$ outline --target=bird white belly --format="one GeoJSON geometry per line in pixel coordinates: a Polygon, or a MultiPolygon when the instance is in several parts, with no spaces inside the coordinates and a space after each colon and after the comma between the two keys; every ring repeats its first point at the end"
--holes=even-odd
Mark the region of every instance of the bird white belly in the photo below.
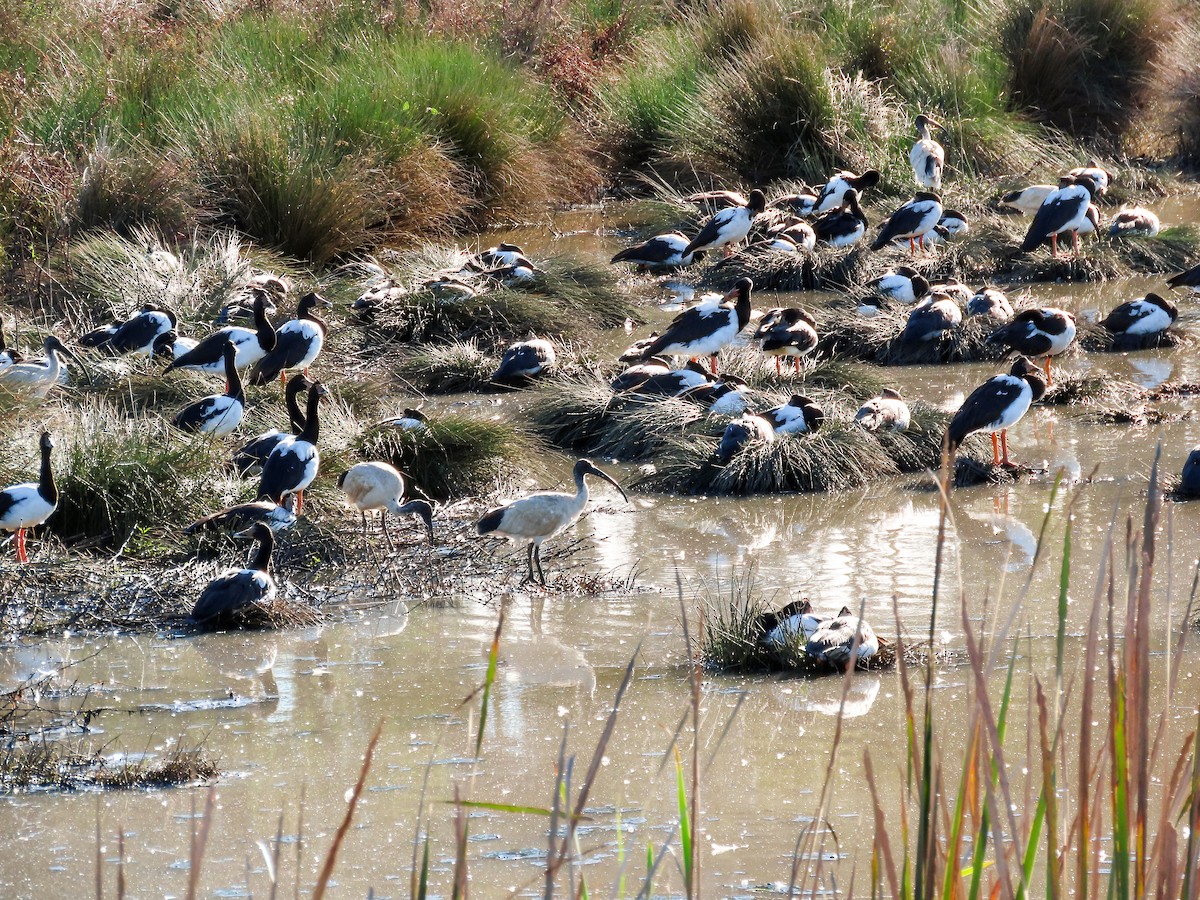
{"type": "Polygon", "coordinates": [[[213,407],[201,423],[198,429],[201,433],[223,436],[230,434],[238,428],[243,418],[244,408],[242,402],[233,398],[222,395],[213,399],[213,407]]]}
{"type": "Polygon", "coordinates": [[[713,315],[712,330],[707,335],[703,335],[686,342],[677,342],[666,347],[662,352],[666,355],[694,355],[699,356],[716,354],[733,340],[740,330],[733,311],[723,310],[713,315]],[[718,314],[724,320],[724,324],[717,318],[718,314]]]}
{"type": "Polygon", "coordinates": [[[1130,335],[1151,335],[1165,330],[1173,323],[1167,312],[1156,306],[1151,312],[1132,324],[1125,332],[1130,335]]]}
{"type": "Polygon", "coordinates": [[[1032,391],[1028,384],[1022,380],[1020,394],[1011,401],[1001,412],[999,416],[981,430],[998,431],[1009,428],[1023,417],[1030,407],[1032,402],[1032,391]]]}

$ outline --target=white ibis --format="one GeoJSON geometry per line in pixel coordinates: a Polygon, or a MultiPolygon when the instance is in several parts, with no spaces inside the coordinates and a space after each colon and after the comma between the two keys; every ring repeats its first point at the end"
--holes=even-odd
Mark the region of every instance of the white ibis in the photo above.
{"type": "Polygon", "coordinates": [[[297,518],[295,513],[296,499],[294,495],[286,496],[282,505],[266,498],[251,502],[236,504],[202,518],[183,528],[184,534],[194,534],[201,531],[226,530],[244,530],[260,522],[268,526],[273,532],[289,528],[296,522],[297,518]]]}
{"type": "Polygon", "coordinates": [[[491,381],[503,384],[518,384],[548,372],[556,366],[556,352],[552,343],[543,339],[532,339],[511,345],[505,350],[497,370],[493,373],[491,381]]]}
{"type": "Polygon", "coordinates": [[[786,308],[775,308],[767,311],[760,321],[752,339],[761,341],[762,353],[774,357],[777,374],[781,374],[780,358],[784,356],[793,357],[796,375],[801,372],[801,358],[809,353],[816,347],[818,340],[815,319],[806,311],[798,307],[786,308]]]}
{"type": "Polygon", "coordinates": [[[881,175],[877,170],[869,169],[859,175],[847,170],[835,173],[821,189],[814,209],[814,213],[823,213],[840,208],[846,203],[846,199],[851,192],[859,195],[868,188],[875,186],[880,181],[881,175]]]}
{"type": "Polygon", "coordinates": [[[1007,448],[1007,430],[1023,417],[1033,403],[1044,395],[1047,385],[1040,369],[1022,355],[1017,359],[1009,373],[994,376],[975,389],[966,399],[949,424],[947,432],[950,452],[953,456],[969,434],[986,430],[991,433],[994,465],[1010,465],[1007,448]],[[1000,438],[999,448],[997,444],[997,432],[1000,438]]]}
{"type": "Polygon", "coordinates": [[[208,434],[218,437],[230,434],[240,426],[245,413],[245,397],[243,385],[235,364],[236,350],[232,342],[226,341],[224,349],[224,362],[228,387],[224,393],[207,396],[185,407],[176,414],[172,424],[186,432],[208,434]]]}
{"type": "Polygon", "coordinates": [[[285,406],[287,411],[290,431],[282,432],[277,429],[271,429],[250,440],[234,454],[234,463],[239,473],[245,475],[256,466],[261,468],[274,449],[284,440],[294,436],[303,430],[306,416],[300,406],[299,395],[311,387],[313,383],[302,374],[288,382],[284,391],[285,406]]]}
{"type": "Polygon", "coordinates": [[[906,304],[911,304],[927,295],[930,290],[930,282],[922,275],[910,267],[902,266],[895,269],[890,269],[871,281],[867,282],[867,286],[884,298],[906,304]]]}
{"type": "Polygon", "coordinates": [[[777,652],[784,650],[799,641],[801,646],[805,645],[823,621],[813,613],[810,601],[803,599],[789,603],[780,609],[763,612],[757,617],[756,624],[760,636],[759,641],[770,650],[777,652]]]}
{"type": "Polygon", "coordinates": [[[1172,288],[1189,289],[1196,293],[1200,293],[1200,264],[1169,278],[1166,283],[1172,288]]]}
{"type": "Polygon", "coordinates": [[[57,508],[59,497],[51,465],[51,454],[54,444],[49,432],[43,432],[40,439],[41,468],[38,482],[14,485],[0,492],[0,530],[15,532],[16,553],[18,562],[28,563],[25,533],[27,529],[43,524],[57,508]]]}
{"type": "Polygon", "coordinates": [[[695,357],[705,355],[710,356],[710,369],[715,374],[717,370],[717,356],[721,349],[732,343],[750,320],[752,280],[744,277],[736,281],[732,290],[722,297],[706,301],[681,312],[655,341],[641,353],[644,360],[657,355],[695,357]]]}
{"type": "Polygon", "coordinates": [[[912,200],[902,205],[885,221],[871,246],[871,250],[878,250],[897,240],[909,240],[910,254],[914,254],[917,243],[925,250],[925,236],[936,226],[942,215],[943,209],[940,197],[936,193],[926,192],[917,192],[912,200]]]}
{"type": "Polygon", "coordinates": [[[1049,239],[1054,257],[1058,256],[1057,244],[1059,234],[1071,233],[1074,252],[1079,253],[1079,232],[1087,226],[1095,185],[1091,178],[1081,176],[1062,180],[1059,188],[1050,194],[1036,212],[1020,248],[1020,252],[1028,252],[1036,248],[1049,239]]]}
{"type": "Polygon", "coordinates": [[[914,124],[918,137],[910,151],[909,159],[917,186],[934,191],[941,191],[945,154],[944,148],[930,136],[930,128],[935,127],[944,130],[942,126],[927,115],[923,113],[917,116],[914,124]]]}
{"type": "Polygon", "coordinates": [[[703,250],[685,254],[689,239],[680,232],[671,232],[657,235],[637,245],[624,249],[612,257],[611,263],[625,262],[634,264],[641,271],[657,269],[687,267],[704,255],[703,250]]]}
{"type": "Polygon", "coordinates": [[[865,401],[856,413],[854,419],[855,423],[869,432],[905,432],[911,424],[911,410],[898,391],[891,388],[883,389],[879,396],[865,401]]]}
{"type": "Polygon", "coordinates": [[[725,465],[745,447],[755,444],[773,444],[776,439],[776,434],[770,422],[760,415],[743,415],[726,426],[714,457],[718,464],[725,465]]]}
{"type": "Polygon", "coordinates": [[[276,345],[255,364],[251,374],[251,385],[262,385],[268,383],[277,377],[284,378],[287,370],[303,370],[307,375],[307,370],[321,352],[327,331],[327,324],[314,312],[318,307],[328,309],[333,305],[318,294],[310,292],[304,295],[298,303],[296,318],[284,324],[276,331],[276,345]]]}
{"type": "Polygon", "coordinates": [[[244,369],[256,363],[277,345],[277,334],[265,312],[266,292],[256,288],[253,309],[255,329],[238,326],[229,326],[212,333],[189,351],[176,358],[164,371],[186,368],[213,374],[224,372],[224,346],[227,341],[233,344],[236,352],[234,365],[239,369],[244,369]]]}
{"type": "Polygon", "coordinates": [[[752,190],[745,205],[731,206],[720,210],[709,219],[700,232],[682,251],[685,256],[700,250],[706,251],[724,247],[726,256],[730,255],[733,245],[747,236],[755,217],[765,210],[765,196],[760,190],[752,190]]]}
{"type": "Polygon", "coordinates": [[[0,322],[0,373],[9,367],[24,360],[23,355],[17,350],[8,346],[5,339],[2,322],[0,322]]]}
{"type": "Polygon", "coordinates": [[[1112,219],[1109,226],[1109,238],[1128,237],[1156,237],[1162,228],[1159,218],[1154,212],[1139,206],[1122,208],[1112,219]]]}
{"type": "Polygon", "coordinates": [[[505,537],[514,542],[529,541],[527,577],[521,583],[534,582],[534,565],[542,585],[547,584],[540,560],[540,547],[542,542],[561,533],[579,518],[589,498],[585,477],[592,474],[614,485],[628,503],[628,497],[617,481],[586,459],[579,459],[574,466],[575,493],[553,492],[538,493],[515,500],[487,512],[477,523],[477,533],[481,536],[489,534],[505,537]]]}
{"type": "Polygon", "coordinates": [[[330,392],[321,382],[316,382],[308,390],[306,414],[304,428],[294,437],[290,436],[279,442],[263,465],[258,492],[258,497],[266,497],[281,504],[287,494],[297,494],[297,513],[303,512],[303,492],[315,479],[319,471],[320,453],[316,443],[319,437],[319,402],[330,392]]]}
{"type": "Polygon", "coordinates": [[[967,303],[966,312],[968,316],[979,316],[999,322],[1006,322],[1012,319],[1014,312],[1013,308],[1005,293],[997,288],[984,288],[973,295],[967,303]]]}
{"type": "Polygon", "coordinates": [[[821,406],[807,396],[795,394],[787,402],[759,414],[771,427],[776,435],[810,433],[819,429],[826,418],[825,413],[821,406]]]}
{"type": "Polygon", "coordinates": [[[1041,307],[1023,311],[1015,316],[1010,322],[996,329],[987,339],[988,343],[1003,345],[1025,356],[1034,357],[1044,357],[1044,367],[1047,385],[1051,385],[1050,357],[1064,353],[1076,336],[1076,323],[1073,314],[1059,308],[1041,307]]]}
{"type": "Polygon", "coordinates": [[[245,568],[228,570],[214,579],[204,588],[192,610],[191,617],[197,624],[212,627],[236,618],[253,606],[267,606],[275,600],[278,588],[269,570],[274,546],[274,537],[271,528],[260,522],[234,536],[245,538],[251,538],[257,542],[257,550],[245,568]]]}
{"type": "Polygon", "coordinates": [[[1110,312],[1099,324],[1114,336],[1116,348],[1120,349],[1126,346],[1133,348],[1140,346],[1145,340],[1166,331],[1178,318],[1178,308],[1175,303],[1154,293],[1147,293],[1144,297],[1122,303],[1110,312]]]}
{"type": "Polygon", "coordinates": [[[52,387],[59,383],[65,367],[60,357],[73,355],[55,336],[48,336],[42,343],[47,357],[27,360],[12,364],[0,371],[0,387],[11,392],[43,398],[47,395],[52,387]]]}
{"type": "Polygon", "coordinates": [[[1051,184],[1035,184],[1004,194],[997,202],[997,206],[1003,210],[1011,210],[1026,215],[1034,216],[1048,196],[1056,190],[1058,186],[1051,184]]]}
{"type": "Polygon", "coordinates": [[[165,308],[153,305],[145,305],[142,310],[122,323],[103,345],[108,350],[118,355],[131,354],[149,357],[153,355],[155,342],[160,335],[177,328],[177,318],[174,312],[165,308]]]}
{"type": "Polygon", "coordinates": [[[813,227],[817,240],[835,248],[842,248],[854,245],[863,237],[869,224],[868,220],[859,203],[859,191],[851,190],[846,192],[844,202],[840,208],[832,209],[814,220],[813,227]]]}
{"type": "Polygon", "coordinates": [[[1091,181],[1094,186],[1093,193],[1097,196],[1103,196],[1107,191],[1110,183],[1111,173],[1101,167],[1096,159],[1091,159],[1086,166],[1076,168],[1069,171],[1067,178],[1086,178],[1091,181]]]}
{"type": "Polygon", "coordinates": [[[401,472],[386,462],[371,461],[356,464],[339,476],[338,487],[346,494],[348,502],[362,513],[363,534],[365,539],[367,530],[366,511],[379,510],[382,529],[390,549],[394,549],[391,537],[386,525],[386,515],[389,511],[398,517],[407,514],[414,514],[420,517],[425,524],[430,542],[433,543],[432,507],[428,501],[418,499],[401,504],[400,500],[405,493],[406,483],[401,472]]]}
{"type": "Polygon", "coordinates": [[[839,668],[843,668],[873,656],[879,651],[879,641],[870,625],[853,614],[848,607],[843,607],[836,617],[820,621],[806,646],[806,653],[813,659],[825,662],[839,668]]]}
{"type": "Polygon", "coordinates": [[[962,323],[962,311],[949,295],[941,292],[933,292],[912,309],[899,339],[902,343],[913,344],[921,344],[939,340],[962,323]]]}

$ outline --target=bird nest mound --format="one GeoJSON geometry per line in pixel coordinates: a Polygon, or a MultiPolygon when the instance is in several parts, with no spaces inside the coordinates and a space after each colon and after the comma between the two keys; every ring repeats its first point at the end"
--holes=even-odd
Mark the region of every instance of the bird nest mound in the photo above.
{"type": "Polygon", "coordinates": [[[725,259],[719,260],[705,270],[700,279],[701,287],[728,288],[740,277],[751,277],[757,290],[797,291],[804,290],[848,290],[868,279],[873,266],[870,253],[863,246],[849,249],[819,248],[811,253],[797,253],[742,250],[725,259]]]}
{"type": "Polygon", "coordinates": [[[1077,342],[1082,349],[1088,352],[1130,352],[1191,346],[1195,343],[1195,339],[1180,327],[1178,323],[1163,331],[1148,335],[1115,335],[1099,325],[1088,323],[1079,323],[1077,342]]]}
{"type": "Polygon", "coordinates": [[[877,395],[889,384],[877,374],[877,370],[844,358],[832,358],[810,355],[802,358],[800,370],[797,374],[790,359],[784,359],[780,372],[776,372],[774,362],[753,346],[743,345],[723,352],[720,357],[721,373],[738,377],[753,389],[794,392],[799,390],[804,392],[825,390],[844,393],[860,401],[877,395]]]}
{"type": "Polygon", "coordinates": [[[1146,390],[1131,382],[1108,378],[1102,375],[1083,375],[1061,376],[1048,388],[1039,403],[1057,406],[1076,405],[1125,407],[1129,408],[1139,405],[1147,399],[1148,395],[1146,390]]]}
{"type": "Polygon", "coordinates": [[[635,487],[657,493],[728,495],[740,496],[763,493],[816,492],[852,489],[881,478],[937,467],[940,463],[944,431],[949,415],[923,403],[911,403],[912,423],[908,431],[896,433],[871,433],[853,424],[850,407],[818,397],[830,419],[815,433],[781,436],[773,442],[748,445],[722,466],[714,460],[720,433],[715,429],[672,440],[656,467],[635,482],[635,487]]]}
{"type": "MultiPolygon", "coordinates": [[[[396,367],[397,373],[420,393],[435,395],[470,392],[487,393],[505,392],[536,385],[547,376],[539,375],[518,385],[493,382],[492,376],[499,364],[502,353],[488,354],[474,340],[422,346],[401,358],[396,367]]],[[[554,373],[561,376],[582,378],[596,370],[598,366],[591,352],[580,345],[556,345],[557,356],[554,373]]]]}
{"type": "Polygon", "coordinates": [[[987,343],[987,339],[997,326],[994,321],[980,317],[970,317],[935,340],[925,341],[909,341],[901,338],[911,310],[904,308],[883,310],[875,316],[866,317],[853,311],[835,311],[819,322],[817,354],[831,357],[841,356],[881,365],[893,366],[1000,360],[1009,352],[1004,347],[987,343]]]}

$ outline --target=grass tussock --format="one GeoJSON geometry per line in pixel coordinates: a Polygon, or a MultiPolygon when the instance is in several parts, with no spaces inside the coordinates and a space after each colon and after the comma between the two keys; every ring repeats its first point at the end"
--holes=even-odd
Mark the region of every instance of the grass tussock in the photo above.
{"type": "Polygon", "coordinates": [[[474,342],[454,342],[443,345],[430,345],[404,358],[398,365],[398,371],[402,378],[423,393],[455,393],[486,390],[490,385],[491,376],[496,367],[496,360],[483,352],[474,342]]]}
{"type": "Polygon", "coordinates": [[[1145,400],[1148,395],[1146,390],[1131,382],[1110,378],[1100,375],[1065,376],[1060,374],[1039,402],[1049,405],[1073,405],[1115,407],[1133,407],[1145,400]]]}
{"type": "Polygon", "coordinates": [[[89,156],[82,176],[73,216],[73,231],[81,232],[109,229],[124,238],[131,239],[141,230],[149,229],[168,237],[192,232],[198,221],[198,191],[185,163],[169,153],[161,154],[135,143],[126,153],[120,153],[102,143],[89,156]]]}
{"type": "Polygon", "coordinates": [[[201,750],[175,749],[162,759],[142,758],[126,760],[120,757],[109,758],[98,748],[84,747],[80,741],[9,743],[0,756],[0,794],[18,794],[28,791],[145,790],[207,783],[219,777],[220,771],[215,761],[201,750]]]}
{"type": "Polygon", "coordinates": [[[417,489],[411,496],[426,496],[437,501],[450,501],[490,492],[495,489],[503,471],[512,467],[528,448],[513,426],[505,422],[487,421],[456,415],[432,415],[425,429],[373,428],[364,433],[354,446],[354,452],[362,459],[387,461],[405,473],[411,485],[417,489]]]}
{"type": "Polygon", "coordinates": [[[833,312],[819,327],[818,353],[833,357],[841,356],[881,365],[910,365],[999,360],[1006,354],[1005,347],[987,344],[987,338],[995,329],[996,323],[979,317],[970,317],[938,339],[929,341],[905,341],[902,336],[911,308],[902,307],[883,311],[869,318],[854,311],[833,312]]]}

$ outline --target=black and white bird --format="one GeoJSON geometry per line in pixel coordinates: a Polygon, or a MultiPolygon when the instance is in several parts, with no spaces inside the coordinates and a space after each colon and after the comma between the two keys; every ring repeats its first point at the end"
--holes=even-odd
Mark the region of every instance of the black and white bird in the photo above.
{"type": "Polygon", "coordinates": [[[930,293],[930,282],[922,275],[910,267],[903,266],[888,270],[878,277],[868,282],[866,286],[885,299],[907,304],[913,304],[930,293]]]}
{"type": "Polygon", "coordinates": [[[511,345],[504,352],[498,367],[492,376],[491,381],[502,384],[519,384],[550,371],[556,366],[556,352],[552,343],[543,339],[532,339],[511,345]]]}
{"type": "Polygon", "coordinates": [[[1009,373],[994,376],[975,389],[966,399],[949,424],[947,432],[950,452],[952,456],[970,434],[982,431],[991,432],[994,464],[1010,466],[1007,445],[1007,430],[1022,418],[1033,403],[1044,395],[1047,384],[1040,369],[1022,355],[1017,359],[1009,373]]]}
{"type": "Polygon", "coordinates": [[[30,359],[12,364],[0,370],[0,389],[23,395],[44,398],[54,386],[60,382],[65,370],[65,365],[60,357],[73,355],[57,338],[51,335],[44,339],[43,346],[46,357],[30,359]]]}
{"type": "Polygon", "coordinates": [[[820,625],[821,618],[813,614],[810,600],[802,599],[790,603],[778,610],[773,610],[761,613],[757,618],[756,623],[760,643],[773,652],[780,652],[798,643],[800,647],[804,647],[820,625]]]}
{"type": "Polygon", "coordinates": [[[875,240],[870,247],[874,250],[879,250],[895,241],[908,239],[911,254],[915,254],[915,249],[918,242],[923,250],[925,246],[925,236],[936,226],[942,215],[943,209],[940,197],[936,193],[926,192],[917,192],[912,200],[902,205],[882,224],[875,240]]]}
{"type": "Polygon", "coordinates": [[[121,327],[123,321],[113,320],[108,324],[95,329],[79,337],[77,342],[79,346],[93,349],[102,348],[106,345],[121,327]]]}
{"type": "Polygon", "coordinates": [[[322,350],[328,326],[314,311],[318,308],[331,308],[332,304],[318,294],[309,292],[299,300],[296,317],[277,329],[275,347],[261,358],[254,366],[251,373],[251,385],[262,385],[273,381],[277,377],[284,379],[287,370],[303,370],[305,374],[322,350]]]}
{"type": "Polygon", "coordinates": [[[962,312],[956,302],[947,294],[940,292],[934,292],[914,306],[899,339],[902,343],[919,344],[940,340],[962,323],[962,312]]]}
{"type": "MultiPolygon", "coordinates": [[[[669,360],[663,357],[654,357],[648,360],[630,365],[613,379],[610,385],[611,390],[618,393],[636,388],[651,376],[665,374],[671,371],[669,360]]],[[[705,374],[701,376],[704,381],[708,381],[708,376],[705,374]]]]}
{"type": "MultiPolygon", "coordinates": [[[[637,339],[626,348],[618,357],[618,362],[631,363],[635,363],[641,360],[643,351],[653,344],[659,335],[658,331],[653,331],[645,338],[637,339]]],[[[628,320],[626,328],[632,329],[632,322],[628,320]]]]}
{"type": "Polygon", "coordinates": [[[819,193],[814,213],[822,213],[841,208],[845,205],[848,194],[852,192],[858,195],[879,183],[881,176],[877,170],[869,169],[860,175],[848,170],[837,172],[828,180],[819,193]]]}
{"type": "Polygon", "coordinates": [[[795,394],[787,402],[759,414],[770,426],[776,435],[808,433],[818,430],[825,421],[826,415],[821,406],[807,396],[795,394]]]}
{"type": "Polygon", "coordinates": [[[274,536],[271,528],[260,522],[251,526],[248,530],[237,533],[236,537],[251,538],[257,542],[257,549],[245,568],[228,570],[215,578],[204,588],[192,610],[191,617],[196,623],[208,627],[234,622],[251,608],[269,606],[277,597],[277,586],[269,570],[274,546],[274,536]]]}
{"type": "Polygon", "coordinates": [[[1071,169],[1067,176],[1069,178],[1086,178],[1091,181],[1094,186],[1094,195],[1099,196],[1106,194],[1110,183],[1111,173],[1105,170],[1095,159],[1090,159],[1086,166],[1071,169]]]}
{"type": "Polygon", "coordinates": [[[319,382],[315,382],[308,391],[304,428],[294,437],[289,436],[280,442],[263,464],[258,491],[258,497],[267,497],[280,505],[288,494],[297,494],[297,513],[303,513],[303,492],[315,479],[319,471],[320,453],[317,444],[319,437],[319,402],[330,392],[319,382]]]}
{"type": "Polygon", "coordinates": [[[716,381],[709,382],[684,391],[680,396],[705,407],[708,414],[732,416],[743,414],[747,410],[750,388],[743,379],[727,375],[716,381]]]}
{"type": "Polygon", "coordinates": [[[879,396],[865,401],[856,413],[854,422],[869,432],[905,432],[911,424],[911,410],[899,392],[891,387],[883,390],[879,396]]]}
{"type": "Polygon", "coordinates": [[[166,357],[174,361],[195,349],[198,345],[198,340],[181,337],[173,330],[164,333],[157,338],[154,345],[152,358],[166,357]]]}
{"type": "Polygon", "coordinates": [[[185,432],[207,434],[220,437],[230,434],[240,426],[245,412],[245,397],[243,385],[235,364],[236,350],[232,342],[226,341],[224,349],[224,361],[227,388],[224,393],[207,396],[181,409],[173,419],[173,424],[185,432]]]}
{"type": "Polygon", "coordinates": [[[1079,253],[1079,232],[1086,227],[1089,220],[1089,208],[1092,203],[1095,184],[1090,178],[1082,176],[1063,180],[1058,189],[1049,194],[1034,216],[1018,252],[1028,252],[1036,248],[1049,239],[1052,249],[1052,256],[1057,257],[1058,235],[1066,233],[1071,233],[1074,252],[1079,253]]]}
{"type": "Polygon", "coordinates": [[[535,566],[542,585],[547,584],[540,560],[540,547],[543,542],[563,532],[579,518],[589,498],[586,476],[593,475],[611,483],[628,503],[628,497],[617,481],[586,459],[576,461],[573,472],[576,489],[574,494],[562,492],[541,492],[517,499],[488,511],[477,523],[477,532],[480,536],[494,534],[514,542],[528,541],[528,573],[522,583],[535,582],[535,566]]]}
{"type": "Polygon", "coordinates": [[[387,418],[375,423],[374,428],[391,428],[412,432],[425,431],[429,426],[429,418],[418,408],[404,408],[400,415],[387,418]]]}
{"type": "Polygon", "coordinates": [[[1154,293],[1147,293],[1144,297],[1122,303],[1110,312],[1099,324],[1114,336],[1114,349],[1137,349],[1156,336],[1166,331],[1178,318],[1178,309],[1175,303],[1154,293]]]}
{"type": "Polygon", "coordinates": [[[0,322],[0,372],[17,363],[22,362],[24,358],[22,354],[14,348],[8,346],[4,334],[2,322],[0,322]]]}
{"type": "Polygon", "coordinates": [[[743,415],[726,426],[714,457],[718,464],[725,465],[739,452],[745,448],[754,444],[773,444],[776,439],[776,433],[770,422],[760,415],[743,415]]]}
{"type": "Polygon", "coordinates": [[[970,225],[964,214],[956,210],[944,210],[944,211],[933,231],[928,234],[926,239],[935,243],[943,241],[957,241],[966,237],[970,232],[970,225]]]}
{"type": "MultiPolygon", "coordinates": [[[[782,226],[772,230],[769,234],[770,239],[782,239],[791,243],[790,248],[785,245],[774,246],[768,245],[767,249],[777,250],[794,253],[799,251],[810,252],[815,248],[816,236],[813,226],[803,220],[793,218],[782,224],[782,226]]],[[[755,243],[754,247],[761,246],[755,243]]]]}
{"type": "Polygon", "coordinates": [[[297,434],[303,430],[305,422],[305,414],[300,405],[299,395],[311,387],[312,383],[306,376],[300,375],[289,381],[284,390],[285,407],[287,411],[290,430],[286,433],[274,428],[260,434],[241,447],[234,455],[234,463],[239,473],[244,476],[256,467],[261,468],[274,449],[284,440],[297,434]]]}
{"type": "Polygon", "coordinates": [[[614,392],[626,392],[647,397],[675,397],[714,382],[698,363],[690,363],[682,369],[670,369],[661,357],[653,357],[644,363],[629,367],[614,380],[611,386],[614,392]]]}
{"type": "Polygon", "coordinates": [[[108,351],[117,355],[133,354],[148,357],[153,356],[155,341],[161,335],[177,328],[177,318],[174,312],[165,308],[148,304],[139,312],[123,322],[102,346],[108,351]]]}
{"type": "Polygon", "coordinates": [[[806,646],[806,654],[814,659],[843,669],[875,655],[879,650],[879,641],[871,626],[857,616],[847,607],[843,607],[835,618],[821,620],[806,646]]]}
{"type": "Polygon", "coordinates": [[[507,266],[527,266],[533,269],[533,264],[528,259],[520,246],[509,242],[502,242],[496,246],[485,249],[474,256],[470,261],[475,267],[489,269],[507,266]]]}
{"type": "Polygon", "coordinates": [[[683,256],[700,251],[715,250],[724,247],[726,257],[732,252],[732,245],[746,237],[756,216],[765,210],[765,195],[760,190],[752,190],[745,205],[728,207],[717,212],[706,222],[697,236],[687,244],[683,251],[683,256]]]}
{"type": "Polygon", "coordinates": [[[165,371],[188,368],[212,374],[224,372],[224,349],[226,341],[232,343],[235,349],[235,366],[239,369],[244,369],[256,363],[275,347],[277,342],[276,331],[265,313],[266,292],[256,288],[253,309],[255,327],[252,329],[240,326],[231,326],[220,329],[202,340],[194,348],[175,359],[165,371]]]}
{"type": "Polygon", "coordinates": [[[1197,265],[1168,279],[1166,283],[1172,288],[1189,289],[1196,293],[1200,293],[1200,265],[1197,265]]]}
{"type": "Polygon", "coordinates": [[[424,522],[430,542],[433,543],[432,506],[428,501],[421,499],[400,503],[407,487],[403,474],[388,462],[370,461],[356,464],[341,474],[338,479],[338,486],[346,495],[348,502],[361,513],[364,539],[367,532],[366,512],[376,510],[380,512],[381,527],[390,549],[395,549],[386,524],[386,515],[389,511],[398,517],[410,514],[416,515],[424,522]]]}
{"type": "Polygon", "coordinates": [[[1014,310],[1005,293],[997,288],[983,288],[972,296],[967,304],[966,311],[967,316],[979,316],[999,322],[1007,322],[1014,316],[1014,310]]]}
{"type": "Polygon", "coordinates": [[[709,355],[711,372],[717,373],[717,354],[732,342],[750,320],[752,280],[744,277],[736,281],[732,290],[722,297],[717,297],[693,306],[679,314],[653,343],[642,352],[642,359],[648,359],[654,356],[686,356],[690,358],[709,355]]]}
{"type": "Polygon", "coordinates": [[[1024,215],[1035,215],[1048,196],[1056,190],[1058,186],[1051,184],[1036,184],[1004,194],[997,202],[997,206],[1002,210],[1009,210],[1018,212],[1024,215]]]}
{"type": "Polygon", "coordinates": [[[858,191],[850,190],[845,193],[845,198],[842,206],[826,212],[813,221],[813,227],[817,240],[835,248],[842,248],[854,245],[863,237],[869,224],[868,220],[860,205],[860,195],[858,191]]]}
{"type": "Polygon", "coordinates": [[[51,454],[54,444],[49,432],[42,432],[39,443],[41,456],[40,476],[38,482],[17,484],[0,491],[0,530],[16,533],[15,542],[17,560],[22,563],[28,563],[25,531],[44,523],[57,508],[59,496],[51,464],[51,454]]]}
{"type": "Polygon", "coordinates": [[[704,251],[684,252],[690,240],[680,232],[671,232],[657,235],[642,243],[622,250],[612,257],[611,263],[625,262],[634,264],[639,271],[683,267],[689,266],[704,255],[704,251]]]}
{"type": "Polygon", "coordinates": [[[781,374],[781,357],[787,356],[793,358],[796,374],[801,372],[801,358],[813,351],[818,341],[815,319],[806,310],[796,307],[768,309],[759,322],[752,339],[761,341],[761,349],[765,355],[774,357],[777,374],[781,374]]]}
{"type": "Polygon", "coordinates": [[[772,200],[770,204],[771,208],[781,210],[798,217],[807,218],[813,216],[819,198],[815,193],[803,192],[780,196],[772,200]]]}
{"type": "Polygon", "coordinates": [[[204,517],[183,528],[184,534],[194,534],[201,531],[236,531],[248,529],[256,523],[263,523],[274,532],[289,528],[298,520],[295,513],[296,499],[294,495],[286,496],[282,505],[266,498],[251,502],[237,504],[204,517]]]}
{"type": "Polygon", "coordinates": [[[1128,237],[1156,237],[1162,228],[1159,218],[1154,212],[1139,206],[1123,208],[1114,215],[1109,225],[1109,238],[1128,237]]]}
{"type": "Polygon", "coordinates": [[[1045,378],[1047,385],[1053,384],[1050,368],[1050,357],[1064,353],[1076,336],[1076,323],[1073,314],[1059,308],[1040,307],[1022,311],[1006,324],[996,329],[987,339],[988,343],[999,344],[1028,357],[1044,357],[1045,378]]]}
{"type": "Polygon", "coordinates": [[[917,186],[934,191],[941,191],[945,155],[944,147],[930,137],[930,128],[935,127],[944,130],[942,126],[927,115],[923,113],[918,115],[914,123],[917,134],[917,139],[910,151],[909,159],[917,186]]]}

